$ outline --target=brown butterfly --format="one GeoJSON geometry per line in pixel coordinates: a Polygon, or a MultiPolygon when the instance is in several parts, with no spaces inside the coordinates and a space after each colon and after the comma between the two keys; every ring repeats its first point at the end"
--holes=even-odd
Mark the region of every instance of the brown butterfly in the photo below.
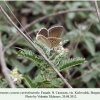
{"type": "Polygon", "coordinates": [[[60,37],[62,33],[63,27],[64,26],[56,26],[52,27],[49,29],[48,30],[45,28],[40,29],[38,33],[37,34],[36,38],[41,44],[51,48],[57,47],[61,41],[61,38],[60,37]]]}

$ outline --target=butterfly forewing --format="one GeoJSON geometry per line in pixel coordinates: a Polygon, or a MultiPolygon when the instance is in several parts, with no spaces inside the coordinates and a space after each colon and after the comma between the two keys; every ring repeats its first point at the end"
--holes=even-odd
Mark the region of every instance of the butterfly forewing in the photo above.
{"type": "Polygon", "coordinates": [[[38,35],[42,35],[46,37],[48,37],[48,30],[45,28],[43,28],[39,30],[38,35]]]}
{"type": "Polygon", "coordinates": [[[48,31],[49,31],[49,37],[55,37],[59,38],[61,36],[63,28],[63,26],[53,26],[55,27],[51,27],[48,31]]]}
{"type": "Polygon", "coordinates": [[[48,40],[50,41],[51,47],[51,48],[54,47],[58,46],[61,41],[61,38],[51,37],[49,37],[48,40]]]}
{"type": "Polygon", "coordinates": [[[40,43],[41,44],[46,46],[51,47],[51,43],[50,42],[46,37],[42,35],[38,35],[36,38],[40,43]]]}

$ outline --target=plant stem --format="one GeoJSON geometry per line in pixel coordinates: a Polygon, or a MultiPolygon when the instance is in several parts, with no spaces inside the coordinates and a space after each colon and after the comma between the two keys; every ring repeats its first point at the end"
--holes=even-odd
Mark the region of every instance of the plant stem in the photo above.
{"type": "Polygon", "coordinates": [[[99,23],[100,21],[100,14],[97,2],[98,1],[94,0],[94,2],[96,10],[98,17],[99,23]]]}
{"type": "Polygon", "coordinates": [[[2,71],[9,84],[9,85],[11,88],[15,88],[15,86],[8,72],[8,71],[5,60],[3,51],[1,38],[0,36],[0,59],[2,71]]]}

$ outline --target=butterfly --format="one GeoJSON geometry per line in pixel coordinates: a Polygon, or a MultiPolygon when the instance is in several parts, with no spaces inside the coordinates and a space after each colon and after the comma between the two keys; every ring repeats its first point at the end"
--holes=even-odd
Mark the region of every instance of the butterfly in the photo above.
{"type": "Polygon", "coordinates": [[[38,42],[39,40],[39,43],[48,47],[53,48],[58,46],[61,41],[61,38],[60,37],[62,33],[63,27],[64,26],[53,26],[55,27],[51,27],[51,28],[47,30],[46,28],[41,28],[37,34],[36,38],[37,40],[38,42]]]}

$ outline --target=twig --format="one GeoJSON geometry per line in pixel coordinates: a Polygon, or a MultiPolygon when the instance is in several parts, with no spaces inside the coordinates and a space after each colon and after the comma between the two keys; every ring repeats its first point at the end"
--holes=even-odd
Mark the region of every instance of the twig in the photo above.
{"type": "MultiPolygon", "coordinates": [[[[46,16],[41,17],[38,19],[25,26],[23,30],[23,28],[20,29],[23,31],[28,28],[37,23],[46,19],[50,17],[56,16],[62,14],[74,12],[78,11],[76,12],[84,11],[85,12],[89,11],[94,12],[95,10],[96,9],[92,9],[80,8],[81,9],[69,10],[62,11],[55,13],[53,13],[46,16]]],[[[14,43],[18,41],[20,39],[15,39],[17,38],[21,35],[19,34],[15,35],[17,36],[13,36],[15,37],[11,39],[11,43],[10,41],[7,46],[4,48],[4,52],[9,48],[14,45],[14,43]],[[13,42],[12,43],[12,41],[13,41],[13,42]]]]}
{"type": "Polygon", "coordinates": [[[94,0],[94,2],[96,10],[98,17],[99,23],[100,21],[100,14],[97,2],[98,1],[94,0]]]}
{"type": "Polygon", "coordinates": [[[73,10],[69,10],[59,11],[60,12],[50,14],[46,16],[44,16],[32,22],[24,27],[24,29],[26,29],[30,27],[36,23],[44,20],[45,19],[49,18],[50,17],[56,16],[67,13],[76,12],[81,12],[79,11],[83,12],[81,11],[87,12],[88,11],[95,12],[95,9],[91,9],[90,7],[90,9],[84,8],[80,8],[78,9],[73,10]]]}
{"type": "Polygon", "coordinates": [[[3,48],[2,50],[2,45],[1,36],[0,38],[0,56],[1,68],[4,75],[8,82],[10,87],[13,88],[15,88],[15,86],[8,72],[6,64],[4,57],[3,48]]]}
{"type": "Polygon", "coordinates": [[[19,29],[16,25],[7,14],[4,10],[0,4],[0,8],[3,13],[6,17],[12,24],[13,26],[14,24],[14,26],[24,37],[31,45],[35,48],[46,61],[53,69],[63,81],[69,88],[73,88],[72,87],[65,79],[55,67],[48,59],[37,47],[33,42],[33,41],[30,40],[28,36],[27,38],[27,34],[26,36],[22,31],[22,30],[19,29]]]}

